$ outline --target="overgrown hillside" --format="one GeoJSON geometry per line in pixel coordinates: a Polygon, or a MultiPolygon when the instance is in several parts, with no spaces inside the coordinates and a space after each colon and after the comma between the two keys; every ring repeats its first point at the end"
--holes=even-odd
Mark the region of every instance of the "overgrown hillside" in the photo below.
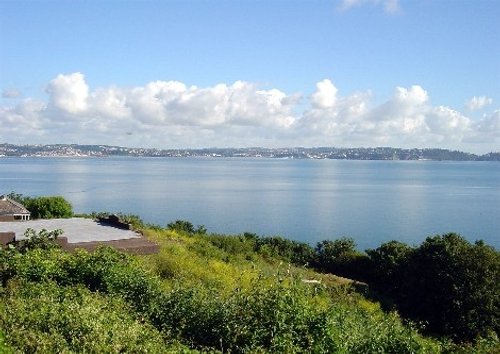
{"type": "Polygon", "coordinates": [[[421,327],[402,320],[395,311],[383,311],[378,303],[369,300],[355,291],[356,284],[346,279],[320,273],[299,265],[307,260],[304,256],[308,248],[284,239],[263,239],[251,234],[234,236],[210,235],[202,228],[193,228],[189,222],[170,223],[168,228],[146,227],[143,234],[162,245],[160,254],[147,256],[129,256],[107,248],[102,248],[93,253],[78,251],[72,254],[63,252],[48,241],[40,240],[24,246],[0,251],[0,352],[52,353],[56,352],[127,353],[205,352],[268,353],[481,353],[494,352],[499,342],[493,334],[470,344],[454,344],[449,340],[428,338],[419,333],[421,327]]]}

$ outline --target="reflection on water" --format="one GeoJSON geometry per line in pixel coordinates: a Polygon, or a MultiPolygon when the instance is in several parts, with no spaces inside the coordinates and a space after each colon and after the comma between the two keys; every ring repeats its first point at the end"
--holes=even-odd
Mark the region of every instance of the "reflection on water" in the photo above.
{"type": "Polygon", "coordinates": [[[246,231],[269,235],[279,235],[312,243],[325,239],[346,236],[354,237],[362,250],[392,239],[397,239],[411,244],[420,243],[426,236],[453,231],[461,233],[472,241],[480,237],[496,247],[500,247],[500,163],[447,162],[357,161],[250,159],[81,158],[2,158],[0,162],[0,194],[14,191],[28,195],[63,195],[72,203],[76,212],[109,211],[139,214],[145,221],[163,225],[175,219],[186,219],[196,224],[204,224],[212,232],[240,233],[246,231]]]}

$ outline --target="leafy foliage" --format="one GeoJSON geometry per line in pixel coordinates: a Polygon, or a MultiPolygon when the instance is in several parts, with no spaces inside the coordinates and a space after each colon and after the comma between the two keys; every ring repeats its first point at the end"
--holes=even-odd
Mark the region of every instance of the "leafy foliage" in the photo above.
{"type": "Polygon", "coordinates": [[[271,258],[280,258],[297,265],[307,265],[314,260],[314,250],[308,244],[295,241],[276,236],[276,237],[257,238],[255,244],[255,250],[266,257],[271,258]]]}
{"type": "Polygon", "coordinates": [[[371,283],[381,292],[391,297],[403,314],[415,320],[427,323],[428,330],[436,334],[448,336],[458,341],[470,341],[479,336],[487,336],[491,333],[500,333],[500,323],[500,253],[491,247],[479,242],[472,244],[459,235],[452,233],[439,236],[429,237],[418,247],[412,248],[396,241],[385,244],[374,250],[368,250],[373,270],[371,283]]]}
{"type": "Polygon", "coordinates": [[[385,243],[375,249],[366,251],[370,260],[370,265],[367,272],[366,277],[373,281],[374,286],[383,291],[388,295],[392,297],[396,297],[400,289],[401,285],[405,283],[406,279],[405,269],[406,271],[408,261],[413,249],[407,245],[398,241],[392,241],[385,243]]]}
{"type": "Polygon", "coordinates": [[[118,352],[141,353],[163,353],[165,345],[160,333],[150,325],[142,323],[130,313],[128,306],[119,298],[114,298],[91,292],[82,286],[62,287],[53,282],[33,283],[22,281],[10,283],[6,289],[0,308],[0,324],[5,330],[6,336],[10,346],[19,352],[44,352],[48,353],[73,352],[84,352],[103,353],[118,352]]]}
{"type": "Polygon", "coordinates": [[[191,222],[183,220],[176,220],[167,224],[167,229],[173,230],[178,232],[182,232],[190,235],[197,234],[206,234],[207,232],[206,228],[202,225],[198,225],[195,229],[194,225],[191,222]]]}
{"type": "Polygon", "coordinates": [[[441,236],[430,237],[410,255],[404,285],[400,292],[401,298],[406,298],[401,305],[401,309],[410,316],[428,322],[429,329],[438,333],[447,335],[460,340],[471,340],[480,335],[487,335],[488,331],[499,333],[500,325],[500,253],[480,242],[473,245],[457,234],[448,234],[441,236]]]}
{"type": "Polygon", "coordinates": [[[23,203],[26,208],[31,212],[31,217],[35,219],[44,218],[42,219],[61,218],[68,218],[73,216],[73,213],[71,204],[61,196],[53,196],[47,197],[41,196],[43,197],[27,197],[23,199],[23,203]]]}
{"type": "Polygon", "coordinates": [[[356,242],[351,238],[343,237],[335,240],[325,240],[318,243],[315,250],[314,267],[320,271],[332,273],[351,278],[365,280],[365,276],[368,260],[366,256],[356,250],[356,242]]]}
{"type": "Polygon", "coordinates": [[[15,246],[19,251],[24,252],[28,250],[37,249],[47,249],[60,247],[56,243],[57,238],[62,234],[64,230],[58,229],[50,231],[43,229],[37,233],[34,229],[29,228],[24,232],[25,239],[16,241],[15,246]]]}
{"type": "Polygon", "coordinates": [[[14,352],[11,347],[6,344],[5,340],[5,336],[2,330],[0,330],[0,353],[5,354],[13,354],[14,352]]]}

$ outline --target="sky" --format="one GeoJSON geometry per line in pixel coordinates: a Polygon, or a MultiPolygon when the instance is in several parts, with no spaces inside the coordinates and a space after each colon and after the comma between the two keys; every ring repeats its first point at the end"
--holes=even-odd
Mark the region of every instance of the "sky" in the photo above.
{"type": "Polygon", "coordinates": [[[478,153],[500,151],[500,3],[496,0],[252,0],[188,0],[182,1],[138,0],[71,0],[0,0],[0,143],[27,144],[75,143],[165,148],[234,147],[292,147],[296,146],[442,148],[478,153]]]}

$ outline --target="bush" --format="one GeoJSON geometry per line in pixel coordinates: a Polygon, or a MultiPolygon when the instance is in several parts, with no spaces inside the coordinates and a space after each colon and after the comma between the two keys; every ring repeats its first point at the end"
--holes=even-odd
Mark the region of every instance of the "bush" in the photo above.
{"type": "Polygon", "coordinates": [[[239,256],[251,258],[253,256],[254,248],[255,241],[242,236],[238,236],[232,237],[223,235],[211,234],[205,238],[214,246],[222,250],[228,254],[234,256],[239,256]]]}
{"type": "Polygon", "coordinates": [[[370,260],[368,268],[367,276],[377,290],[382,291],[386,294],[395,297],[400,290],[400,286],[405,282],[405,274],[410,256],[414,249],[403,243],[396,241],[391,241],[381,245],[375,249],[369,249],[366,252],[370,260]]]}
{"type": "Polygon", "coordinates": [[[14,245],[19,251],[24,252],[35,249],[41,249],[60,248],[56,243],[57,238],[62,234],[64,230],[58,229],[50,231],[43,229],[37,233],[34,229],[29,228],[25,231],[24,235],[27,239],[16,241],[14,245]]]}
{"type": "Polygon", "coordinates": [[[500,333],[500,253],[481,242],[471,244],[459,235],[451,233],[442,236],[428,237],[410,256],[405,274],[406,278],[401,291],[401,298],[405,300],[401,307],[404,312],[414,318],[428,322],[429,330],[461,341],[475,339],[478,335],[485,336],[490,331],[500,333]]]}
{"type": "MultiPolygon", "coordinates": [[[[301,266],[308,265],[314,258],[314,250],[308,244],[286,239],[278,236],[270,237],[257,238],[255,242],[255,250],[267,258],[277,258],[301,266]]],[[[251,234],[247,234],[246,239],[252,239],[251,234]]]]}
{"type": "Polygon", "coordinates": [[[366,255],[361,253],[356,250],[356,244],[352,238],[343,237],[336,240],[325,240],[318,243],[315,250],[315,254],[314,267],[321,271],[359,280],[366,280],[369,259],[366,255]]]}
{"type": "Polygon", "coordinates": [[[207,233],[205,226],[201,225],[199,225],[195,228],[193,224],[191,222],[183,220],[176,220],[176,221],[168,223],[167,228],[167,229],[179,232],[190,235],[196,234],[200,234],[203,235],[207,233]]]}
{"type": "Polygon", "coordinates": [[[17,352],[33,353],[38,352],[54,353],[69,352],[109,353],[114,352],[145,353],[165,353],[165,344],[159,332],[150,325],[140,322],[130,314],[130,310],[126,304],[118,298],[113,298],[90,292],[82,287],[59,287],[54,282],[44,283],[17,282],[9,284],[0,307],[0,325],[5,331],[6,342],[17,352]]]}
{"type": "Polygon", "coordinates": [[[13,354],[14,352],[10,346],[9,347],[5,341],[5,336],[2,330],[0,330],[0,353],[5,354],[13,354]]]}
{"type": "Polygon", "coordinates": [[[69,218],[73,216],[72,205],[61,196],[52,196],[50,197],[45,197],[25,198],[24,201],[25,206],[31,213],[31,217],[35,219],[44,218],[42,219],[61,218],[69,218]]]}
{"type": "Polygon", "coordinates": [[[222,297],[217,289],[189,288],[178,287],[170,292],[153,299],[153,311],[150,316],[156,327],[194,345],[198,348],[209,348],[235,353],[260,352],[291,353],[435,353],[439,352],[439,347],[435,342],[424,340],[415,330],[403,326],[395,314],[384,315],[380,310],[368,311],[353,304],[331,303],[325,306],[319,304],[319,297],[323,296],[319,288],[305,287],[291,278],[276,277],[272,280],[266,279],[257,280],[247,291],[236,289],[227,297],[222,297]]]}
{"type": "Polygon", "coordinates": [[[426,323],[428,331],[435,334],[448,336],[457,341],[472,341],[478,336],[487,336],[491,333],[499,333],[500,326],[500,253],[482,242],[470,243],[459,235],[452,233],[440,236],[428,237],[419,247],[411,248],[394,240],[374,250],[368,250],[372,270],[372,284],[379,291],[390,297],[397,305],[403,315],[419,322],[426,323]]]}

